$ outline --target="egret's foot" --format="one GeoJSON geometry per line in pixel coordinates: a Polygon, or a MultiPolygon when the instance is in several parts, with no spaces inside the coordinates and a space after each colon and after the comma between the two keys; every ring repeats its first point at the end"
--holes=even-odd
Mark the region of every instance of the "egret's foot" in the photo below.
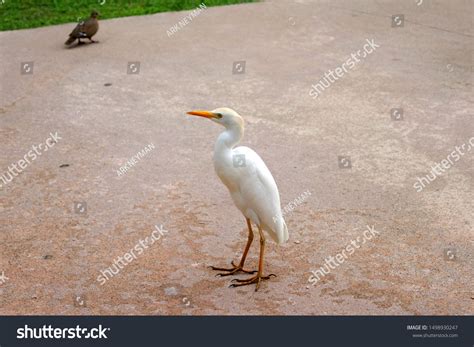
{"type": "Polygon", "coordinates": [[[91,44],[92,43],[99,43],[99,41],[90,39],[89,38],[91,44]]]}
{"type": "Polygon", "coordinates": [[[81,45],[85,44],[85,42],[80,41],[79,40],[77,44],[78,46],[81,45]]]}
{"type": "Polygon", "coordinates": [[[239,279],[234,279],[230,282],[236,282],[238,283],[233,283],[228,287],[236,287],[248,285],[255,283],[256,283],[256,286],[255,291],[258,291],[260,284],[261,281],[270,279],[273,275],[273,277],[278,277],[274,274],[270,274],[267,276],[262,276],[259,274],[256,275],[248,279],[241,280],[239,279]]]}
{"type": "Polygon", "coordinates": [[[239,272],[243,272],[245,273],[252,274],[257,272],[256,270],[252,271],[243,269],[243,267],[239,265],[236,265],[233,260],[231,263],[233,267],[231,268],[222,268],[211,266],[209,267],[213,270],[220,271],[225,271],[225,273],[220,273],[216,274],[217,277],[221,277],[228,276],[235,274],[239,272]]]}

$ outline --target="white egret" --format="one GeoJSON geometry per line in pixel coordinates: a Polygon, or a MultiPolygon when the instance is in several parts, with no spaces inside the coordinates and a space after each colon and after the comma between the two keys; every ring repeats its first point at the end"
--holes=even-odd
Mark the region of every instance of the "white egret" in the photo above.
{"type": "Polygon", "coordinates": [[[246,246],[239,264],[237,265],[232,261],[232,268],[223,268],[211,266],[213,270],[224,271],[217,276],[226,276],[241,272],[253,274],[258,273],[254,276],[244,280],[234,279],[232,287],[247,285],[255,283],[257,292],[262,280],[268,279],[275,274],[263,275],[264,268],[263,264],[265,245],[265,231],[279,244],[286,242],[289,236],[287,227],[282,215],[278,188],[272,175],[264,162],[256,152],[246,146],[235,147],[243,137],[244,131],[244,122],[242,117],[232,109],[226,108],[219,108],[212,111],[192,111],[187,113],[191,115],[205,117],[225,127],[225,131],[219,135],[215,145],[213,161],[215,170],[220,179],[228,189],[235,205],[242,213],[246,219],[249,233],[246,246]],[[260,250],[258,271],[249,271],[244,269],[244,264],[253,239],[252,221],[258,228],[260,239],[260,250]]]}

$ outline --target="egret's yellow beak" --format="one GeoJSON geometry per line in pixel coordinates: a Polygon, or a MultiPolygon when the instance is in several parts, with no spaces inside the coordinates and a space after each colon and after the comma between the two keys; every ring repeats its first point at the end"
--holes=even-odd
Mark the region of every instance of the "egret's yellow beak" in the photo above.
{"type": "Polygon", "coordinates": [[[216,114],[208,111],[196,110],[197,111],[192,111],[186,113],[190,115],[191,115],[204,117],[210,119],[216,118],[216,119],[220,117],[216,114]]]}

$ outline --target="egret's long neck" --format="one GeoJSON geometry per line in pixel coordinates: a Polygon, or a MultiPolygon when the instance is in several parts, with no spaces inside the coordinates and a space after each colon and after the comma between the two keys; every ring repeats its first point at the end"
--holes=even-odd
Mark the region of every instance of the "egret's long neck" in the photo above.
{"type": "Polygon", "coordinates": [[[219,135],[215,145],[215,155],[220,155],[232,150],[240,141],[244,134],[244,130],[242,126],[234,125],[229,127],[223,132],[219,135]]]}

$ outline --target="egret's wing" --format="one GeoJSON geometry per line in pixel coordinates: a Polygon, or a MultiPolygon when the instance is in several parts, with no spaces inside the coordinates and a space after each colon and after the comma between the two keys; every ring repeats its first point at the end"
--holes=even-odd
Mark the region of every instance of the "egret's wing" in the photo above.
{"type": "Polygon", "coordinates": [[[279,193],[276,183],[269,169],[259,155],[254,151],[247,147],[238,147],[234,149],[235,153],[245,155],[245,170],[242,170],[243,177],[240,181],[239,191],[246,203],[255,213],[259,219],[263,229],[269,231],[271,236],[279,243],[286,241],[287,235],[286,226],[282,216],[279,193]]]}

